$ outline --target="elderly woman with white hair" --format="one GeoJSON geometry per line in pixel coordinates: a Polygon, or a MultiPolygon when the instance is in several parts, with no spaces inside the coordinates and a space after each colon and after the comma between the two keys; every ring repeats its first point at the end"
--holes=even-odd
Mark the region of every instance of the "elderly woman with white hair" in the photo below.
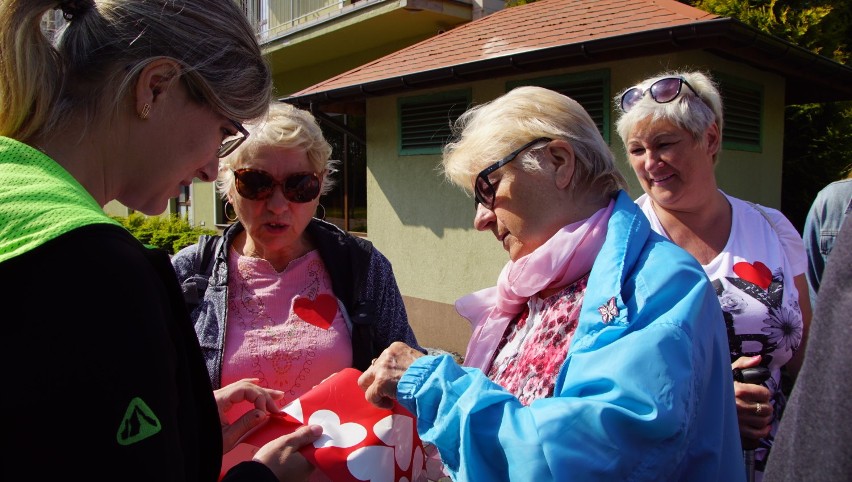
{"type": "MultiPolygon", "coordinates": [[[[288,404],[337,371],[351,367],[366,369],[371,360],[394,341],[402,341],[418,348],[389,260],[366,239],[356,237],[325,221],[315,218],[321,194],[332,190],[336,161],[331,159],[332,149],[312,113],[278,101],[270,106],[268,118],[247,125],[248,137],[239,148],[221,161],[217,187],[220,194],[231,203],[238,220],[219,237],[206,238],[178,252],[171,260],[181,284],[214,388],[245,378],[258,378],[261,386],[285,392],[278,405],[288,404]]],[[[235,419],[251,407],[243,402],[227,415],[235,419]]]]}
{"type": "Polygon", "coordinates": [[[738,438],[725,328],[716,322],[722,315],[712,289],[699,264],[687,252],[653,232],[641,211],[624,190],[625,181],[615,166],[613,156],[587,112],[571,98],[541,87],[519,87],[488,103],[474,107],[458,118],[456,138],[444,148],[443,167],[447,179],[475,195],[474,228],[492,232],[510,257],[494,286],[464,297],[456,302],[457,311],[472,322],[473,332],[462,367],[449,356],[427,356],[398,342],[391,345],[359,380],[368,400],[384,407],[394,398],[416,415],[421,439],[437,447],[448,474],[456,481],[674,480],[709,481],[744,479],[744,469],[738,438]]]}
{"type": "Polygon", "coordinates": [[[721,96],[712,78],[699,71],[666,73],[651,77],[628,89],[617,97],[622,113],[617,122],[617,130],[624,143],[628,159],[645,193],[635,201],[648,218],[653,230],[684,248],[700,262],[711,281],[722,308],[724,318],[714,322],[726,326],[733,369],[766,367],[771,375],[763,385],[735,382],[735,390],[740,430],[745,448],[755,450],[756,481],[760,479],[786,399],[782,389],[781,368],[785,367],[794,379],[801,364],[811,313],[808,286],[806,278],[807,258],[802,239],[790,222],[781,212],[727,195],[717,185],[715,169],[722,144],[723,112],[721,96]]]}

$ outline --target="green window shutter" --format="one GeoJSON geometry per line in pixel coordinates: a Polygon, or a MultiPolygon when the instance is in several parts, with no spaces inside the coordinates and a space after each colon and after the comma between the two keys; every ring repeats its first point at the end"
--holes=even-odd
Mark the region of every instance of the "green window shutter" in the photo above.
{"type": "Polygon", "coordinates": [[[548,88],[572,98],[583,106],[595,123],[605,140],[609,143],[610,106],[610,92],[609,87],[610,79],[608,70],[599,70],[579,73],[520,80],[507,83],[507,91],[522,85],[533,85],[548,88]]]}
{"type": "Polygon", "coordinates": [[[719,85],[723,103],[724,112],[723,145],[725,149],[759,152],[762,150],[762,128],[763,94],[762,89],[758,86],[741,81],[726,78],[722,78],[719,85]]]}
{"type": "Polygon", "coordinates": [[[468,92],[447,92],[432,95],[402,98],[398,100],[398,105],[400,125],[400,154],[407,155],[440,153],[443,147],[449,140],[452,134],[451,126],[462,113],[466,111],[470,103],[468,92]]]}

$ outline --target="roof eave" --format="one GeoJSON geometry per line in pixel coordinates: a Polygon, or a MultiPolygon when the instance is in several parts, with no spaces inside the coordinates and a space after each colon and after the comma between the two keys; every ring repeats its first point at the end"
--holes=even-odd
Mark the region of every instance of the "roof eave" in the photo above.
{"type": "Polygon", "coordinates": [[[743,62],[761,69],[775,72],[787,79],[785,105],[845,100],[852,100],[852,67],[840,64],[773,36],[761,32],[734,19],[722,18],[671,28],[645,31],[637,33],[547,48],[399,76],[302,95],[294,95],[280,100],[302,106],[364,101],[367,97],[389,95],[407,91],[438,87],[479,80],[512,73],[551,70],[556,62],[572,65],[580,65],[695,49],[702,49],[730,60],[743,62]]]}

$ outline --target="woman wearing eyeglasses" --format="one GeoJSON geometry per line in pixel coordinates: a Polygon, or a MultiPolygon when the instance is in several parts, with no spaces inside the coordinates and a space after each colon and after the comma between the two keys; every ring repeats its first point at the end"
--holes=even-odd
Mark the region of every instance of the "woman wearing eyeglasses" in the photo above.
{"type": "MultiPolygon", "coordinates": [[[[242,434],[263,421],[283,393],[262,388],[249,381],[237,381],[214,392],[167,253],[145,247],[118,223],[106,215],[102,207],[114,200],[149,215],[161,215],[171,199],[195,178],[213,180],[219,157],[241,141],[242,122],[265,114],[271,95],[271,76],[252,29],[235,2],[228,0],[0,0],[0,199],[0,290],[3,294],[4,345],[0,359],[6,391],[2,399],[4,450],[2,480],[23,477],[38,480],[61,480],[76,477],[88,480],[216,482],[220,475],[222,454],[242,434]],[[220,416],[234,401],[253,400],[253,410],[232,424],[220,416]],[[55,39],[46,37],[41,27],[46,16],[62,15],[67,23],[55,39]]],[[[225,475],[226,480],[281,481],[306,479],[312,468],[295,450],[316,440],[322,433],[317,425],[267,443],[254,457],[225,475]]]]}
{"type": "MultiPolygon", "coordinates": [[[[419,349],[389,262],[369,241],[346,233],[334,225],[313,217],[322,195],[332,189],[336,161],[329,160],[332,150],[311,113],[277,101],[272,104],[268,117],[250,126],[247,140],[222,162],[216,188],[232,206],[239,220],[227,228],[221,238],[205,241],[213,247],[209,262],[202,259],[203,244],[186,247],[171,259],[183,287],[214,388],[248,377],[261,378],[261,385],[285,392],[282,407],[340,369],[351,367],[366,369],[374,358],[393,341],[402,341],[419,349]]],[[[236,407],[229,416],[236,417],[250,407],[246,404],[236,407]]]]}
{"type": "Polygon", "coordinates": [[[781,212],[727,195],[718,187],[714,172],[722,142],[722,99],[711,78],[700,72],[685,72],[654,76],[625,91],[619,97],[622,113],[616,125],[624,143],[628,159],[645,193],[636,201],[648,218],[654,230],[684,248],[699,261],[712,282],[725,318],[714,322],[726,326],[733,368],[768,367],[772,376],[762,385],[735,382],[740,431],[745,449],[755,449],[756,480],[759,480],[785,403],[781,385],[781,369],[785,366],[794,378],[802,361],[811,312],[805,273],[807,265],[803,242],[797,231],[781,212]]]}
{"type": "Polygon", "coordinates": [[[700,266],[688,253],[653,232],[642,212],[623,190],[625,183],[604,140],[587,112],[573,99],[541,87],[519,87],[488,103],[470,109],[457,120],[458,135],[444,149],[443,168],[447,178],[475,196],[474,228],[491,232],[510,257],[494,286],[457,300],[456,308],[474,327],[462,367],[447,356],[426,356],[399,343],[393,344],[359,380],[368,400],[382,407],[394,398],[416,415],[420,438],[438,447],[444,465],[454,481],[540,481],[644,480],[735,481],[744,479],[724,326],[714,322],[722,316],[712,289],[700,266]]]}

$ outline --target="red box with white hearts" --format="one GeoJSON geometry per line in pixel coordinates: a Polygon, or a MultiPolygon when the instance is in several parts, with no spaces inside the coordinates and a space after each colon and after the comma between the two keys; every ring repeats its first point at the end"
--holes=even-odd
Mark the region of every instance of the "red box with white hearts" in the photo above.
{"type": "Polygon", "coordinates": [[[415,418],[405,408],[395,402],[392,410],[381,409],[366,401],[363,390],[357,385],[360,370],[347,368],[331,376],[299,398],[282,408],[281,412],[273,415],[267,422],[244,436],[233,450],[223,456],[222,474],[241,461],[250,460],[255,452],[267,442],[307,424],[315,424],[323,426],[323,435],[313,444],[301,449],[302,455],[329,478],[338,482],[417,482],[425,479],[425,457],[422,443],[417,435],[415,418]]]}

